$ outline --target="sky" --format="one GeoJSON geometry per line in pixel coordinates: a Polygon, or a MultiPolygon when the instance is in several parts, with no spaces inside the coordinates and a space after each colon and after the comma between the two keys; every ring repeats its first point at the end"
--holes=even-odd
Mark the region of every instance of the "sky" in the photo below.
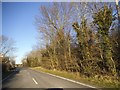
{"type": "Polygon", "coordinates": [[[2,5],[2,34],[8,37],[9,38],[11,38],[16,42],[15,45],[17,49],[15,53],[16,57],[17,55],[16,62],[17,63],[21,63],[22,58],[26,55],[25,54],[32,50],[33,45],[37,44],[36,43],[37,33],[37,27],[35,25],[35,16],[40,14],[39,9],[41,5],[47,5],[46,3],[38,2],[33,3],[29,2],[3,2],[2,5]]]}
{"type": "Polygon", "coordinates": [[[2,35],[2,3],[0,3],[0,35],[2,35]]]}
{"type": "Polygon", "coordinates": [[[1,0],[4,2],[10,2],[8,1],[13,2],[23,2],[27,1],[32,2],[54,2],[52,1],[57,2],[69,2],[67,1],[72,2],[114,2],[116,0],[1,0]]]}
{"type": "MultiPolygon", "coordinates": [[[[22,57],[23,59],[25,55],[32,50],[32,47],[36,44],[37,40],[37,27],[35,25],[35,16],[39,15],[40,13],[39,9],[41,5],[46,5],[47,7],[49,3],[41,2],[2,2],[2,34],[8,37],[9,38],[11,38],[16,42],[15,45],[17,49],[17,51],[15,53],[16,57],[17,55],[16,62],[17,63],[21,63],[22,57]]],[[[1,18],[1,13],[0,15],[1,18]]],[[[1,26],[1,21],[0,24],[1,26]]],[[[0,4],[1,6],[1,2],[0,4]]],[[[0,11],[1,12],[1,8],[0,11]]]]}

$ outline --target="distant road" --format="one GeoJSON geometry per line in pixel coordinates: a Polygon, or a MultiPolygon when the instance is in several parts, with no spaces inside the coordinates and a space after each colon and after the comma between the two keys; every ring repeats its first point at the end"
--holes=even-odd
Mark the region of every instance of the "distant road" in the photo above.
{"type": "MultiPolygon", "coordinates": [[[[88,90],[88,88],[92,90],[93,90],[92,88],[78,84],[70,81],[66,80],[56,77],[49,75],[45,73],[35,71],[28,68],[20,68],[19,67],[18,72],[15,73],[10,77],[3,81],[3,85],[2,87],[7,89],[8,88],[47,88],[44,90],[47,90],[48,88],[83,88],[81,89],[86,88],[84,89],[88,90]]],[[[62,89],[64,90],[66,89],[62,89]]]]}

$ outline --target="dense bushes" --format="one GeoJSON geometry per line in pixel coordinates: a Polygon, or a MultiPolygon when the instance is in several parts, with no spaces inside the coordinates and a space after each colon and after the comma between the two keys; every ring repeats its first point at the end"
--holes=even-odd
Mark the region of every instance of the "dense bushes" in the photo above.
{"type": "Polygon", "coordinates": [[[118,34],[114,34],[119,38],[116,39],[112,38],[113,36],[111,29],[113,21],[112,22],[113,18],[112,13],[113,9],[108,5],[110,4],[100,4],[101,8],[94,5],[94,3],[78,3],[80,4],[74,3],[53,3],[53,5],[49,7],[46,7],[42,6],[41,9],[42,16],[37,18],[36,19],[40,34],[42,34],[42,40],[43,38],[46,42],[46,47],[42,48],[37,48],[39,49],[34,50],[27,55],[27,59],[26,64],[28,64],[28,66],[39,66],[43,67],[47,69],[57,70],[71,72],[77,72],[81,75],[84,75],[88,77],[105,76],[107,75],[115,78],[119,76],[119,70],[120,72],[119,65],[120,67],[119,58],[120,53],[119,51],[120,39],[118,34]],[[90,13],[91,9],[89,6],[93,6],[94,10],[96,9],[98,11],[90,13]],[[116,48],[116,44],[113,43],[115,42],[119,45],[116,48]],[[87,15],[91,16],[89,19],[87,15]],[[32,54],[33,51],[36,54],[32,54]]]}

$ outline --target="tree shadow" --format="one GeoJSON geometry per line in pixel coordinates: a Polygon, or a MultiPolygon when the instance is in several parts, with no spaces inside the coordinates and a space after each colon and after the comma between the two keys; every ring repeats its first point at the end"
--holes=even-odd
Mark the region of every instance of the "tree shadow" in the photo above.
{"type": "Polygon", "coordinates": [[[65,90],[62,88],[47,88],[49,89],[45,89],[48,90],[65,90]]]}
{"type": "Polygon", "coordinates": [[[11,82],[12,78],[13,80],[15,76],[20,73],[21,69],[22,68],[17,67],[19,68],[14,69],[11,74],[2,79],[2,87],[3,85],[2,89],[3,90],[8,90],[9,86],[6,87],[6,85],[4,88],[3,84],[4,85],[11,82]]]}

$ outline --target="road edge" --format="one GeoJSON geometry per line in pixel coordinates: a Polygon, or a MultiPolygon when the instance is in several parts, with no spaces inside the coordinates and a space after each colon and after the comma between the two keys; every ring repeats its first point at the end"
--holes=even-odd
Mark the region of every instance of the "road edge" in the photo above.
{"type": "Polygon", "coordinates": [[[51,76],[59,78],[65,80],[75,83],[81,85],[91,88],[99,90],[102,90],[100,89],[99,89],[96,87],[83,83],[70,79],[60,76],[56,75],[46,72],[40,71],[41,70],[36,70],[29,68],[32,70],[46,74],[50,75],[51,76]]]}
{"type": "Polygon", "coordinates": [[[15,73],[15,71],[13,72],[6,77],[0,81],[0,82],[4,82],[6,80],[15,73]]]}

